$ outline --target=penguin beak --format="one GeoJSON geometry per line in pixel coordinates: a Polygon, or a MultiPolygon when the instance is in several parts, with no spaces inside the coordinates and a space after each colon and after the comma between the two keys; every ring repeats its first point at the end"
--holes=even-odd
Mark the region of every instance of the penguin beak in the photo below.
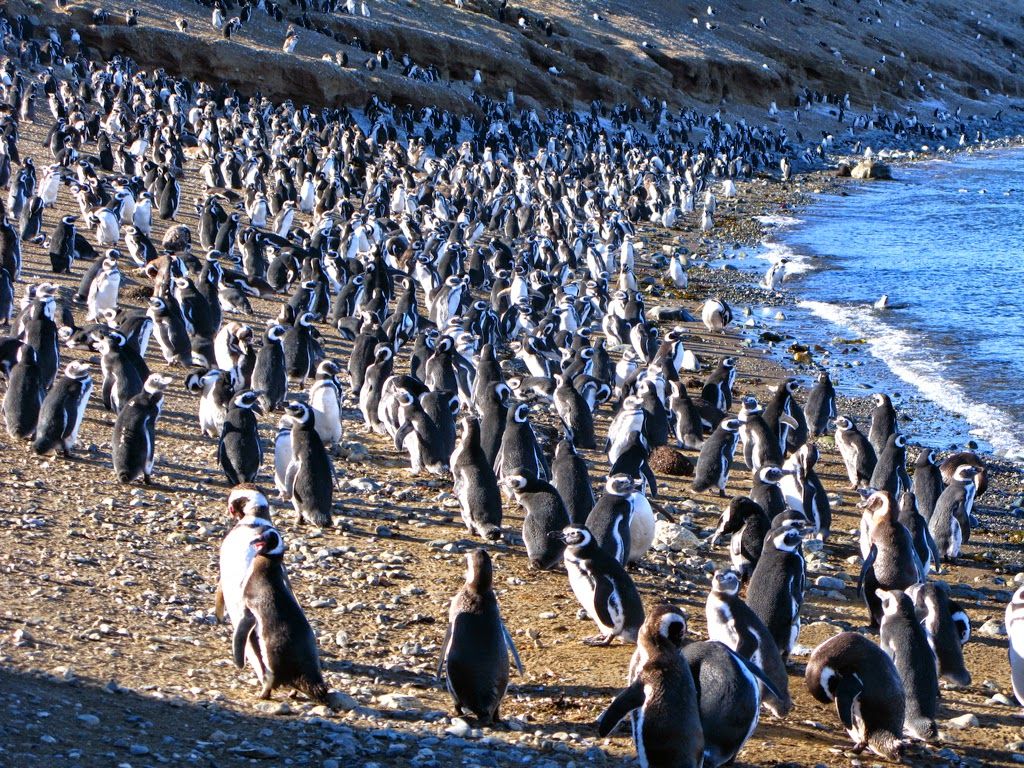
{"type": "Polygon", "coordinates": [[[548,533],[548,538],[555,540],[560,540],[564,542],[566,537],[562,531],[553,531],[548,533]]]}

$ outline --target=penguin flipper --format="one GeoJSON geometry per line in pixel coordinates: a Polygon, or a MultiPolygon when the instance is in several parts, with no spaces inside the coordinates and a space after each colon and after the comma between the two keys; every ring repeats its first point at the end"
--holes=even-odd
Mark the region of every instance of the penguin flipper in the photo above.
{"type": "Polygon", "coordinates": [[[520,675],[524,675],[525,671],[513,639],[503,621],[500,621],[504,640],[506,645],[513,658],[516,668],[520,675]]]}
{"type": "Polygon", "coordinates": [[[848,730],[853,728],[853,706],[863,691],[863,685],[857,676],[843,676],[837,686],[835,701],[838,714],[842,723],[848,730]]]}
{"type": "Polygon", "coordinates": [[[860,572],[857,585],[858,591],[862,595],[866,594],[865,589],[865,584],[869,573],[877,556],[877,546],[872,544],[867,557],[865,559],[860,572]]]}
{"type": "Polygon", "coordinates": [[[244,668],[245,664],[245,648],[248,642],[250,634],[256,627],[256,620],[252,612],[247,609],[235,629],[233,635],[233,656],[236,666],[240,669],[244,668]]]}
{"type": "Polygon", "coordinates": [[[225,610],[225,602],[221,585],[218,583],[215,596],[215,615],[218,622],[222,622],[225,610]]]}
{"type": "Polygon", "coordinates": [[[731,652],[738,662],[743,666],[777,699],[782,700],[786,698],[776,687],[774,683],[769,679],[760,667],[740,654],[735,652],[731,652]]]}
{"type": "Polygon", "coordinates": [[[610,578],[604,576],[595,578],[594,607],[598,623],[603,627],[607,627],[614,628],[616,623],[608,609],[608,602],[613,593],[614,586],[610,578]]]}
{"type": "Polygon", "coordinates": [[[618,694],[612,702],[599,717],[596,724],[599,736],[605,737],[631,712],[643,705],[645,700],[644,686],[642,680],[638,680],[618,694]]]}
{"type": "Polygon", "coordinates": [[[406,421],[396,431],[394,439],[396,450],[402,450],[405,438],[416,429],[410,421],[406,421]]]}
{"type": "Polygon", "coordinates": [[[453,632],[453,627],[450,622],[444,639],[441,648],[439,656],[435,675],[438,680],[441,680],[444,669],[447,655],[453,632]]]}

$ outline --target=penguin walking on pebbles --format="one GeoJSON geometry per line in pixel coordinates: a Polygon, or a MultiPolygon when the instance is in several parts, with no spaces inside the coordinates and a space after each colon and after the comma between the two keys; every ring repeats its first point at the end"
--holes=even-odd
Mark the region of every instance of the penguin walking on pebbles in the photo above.
{"type": "Polygon", "coordinates": [[[257,353],[252,374],[252,387],[260,393],[261,407],[268,413],[279,409],[288,395],[288,385],[282,341],[286,330],[282,325],[274,324],[269,327],[264,335],[263,344],[257,353]]]}
{"type": "Polygon", "coordinates": [[[747,602],[754,612],[768,628],[777,645],[783,659],[787,659],[797,642],[801,626],[800,611],[802,605],[805,576],[805,565],[801,547],[801,533],[796,527],[774,528],[765,539],[763,551],[751,576],[747,592],[747,602]]]}
{"type": "Polygon", "coordinates": [[[513,641],[502,619],[493,586],[493,568],[491,558],[484,549],[466,553],[467,567],[464,586],[451,600],[449,611],[449,624],[439,660],[437,672],[438,677],[444,674],[446,686],[453,699],[458,716],[470,713],[484,726],[500,722],[500,706],[507,688],[510,670],[509,655],[510,651],[520,674],[525,673],[513,641]]]}
{"type": "Polygon", "coordinates": [[[558,492],[547,482],[534,476],[512,475],[501,481],[517,499],[525,511],[522,530],[523,540],[531,567],[540,570],[553,570],[563,558],[564,547],[560,537],[561,532],[569,523],[568,513],[558,492]]]}
{"type": "Polygon", "coordinates": [[[64,375],[56,380],[42,401],[32,449],[36,454],[45,455],[56,449],[67,458],[77,444],[78,434],[93,387],[93,382],[88,365],[77,361],[72,361],[65,368],[64,375]]]}
{"type": "Polygon", "coordinates": [[[648,768],[701,768],[704,762],[705,742],[695,682],[689,665],[680,652],[686,630],[685,617],[671,606],[658,606],[639,629],[636,650],[630,665],[629,684],[598,717],[597,726],[599,736],[607,737],[622,720],[633,713],[633,736],[641,766],[648,768]]]}
{"type": "Polygon", "coordinates": [[[291,401],[287,406],[287,417],[291,430],[291,458],[286,473],[285,492],[300,520],[321,527],[330,527],[334,480],[333,469],[325,447],[316,429],[314,412],[310,406],[291,401]]]}
{"type": "Polygon", "coordinates": [[[453,487],[454,494],[459,501],[463,521],[469,531],[486,540],[493,541],[501,538],[502,510],[501,493],[493,469],[488,462],[481,446],[479,421],[476,417],[466,416],[461,421],[461,436],[451,457],[451,468],[454,480],[453,487]]]}
{"type": "Polygon", "coordinates": [[[10,371],[2,405],[6,428],[9,436],[16,439],[30,439],[35,432],[44,395],[39,367],[34,347],[22,343],[17,350],[17,361],[10,371]]]}
{"type": "Polygon", "coordinates": [[[702,445],[696,466],[692,485],[693,491],[704,492],[717,487],[719,496],[724,498],[732,461],[739,436],[740,423],[737,419],[727,418],[722,420],[714,432],[702,445]]]}
{"type": "Polygon", "coordinates": [[[845,465],[851,488],[855,490],[862,487],[868,487],[877,461],[875,452],[867,438],[859,431],[854,421],[847,417],[841,416],[836,419],[835,442],[845,465]]]}
{"type": "Polygon", "coordinates": [[[257,393],[247,390],[234,396],[228,409],[223,423],[218,446],[218,461],[230,485],[235,486],[242,482],[254,482],[259,472],[263,457],[263,450],[258,430],[257,414],[261,412],[257,393]]]}
{"type": "Polygon", "coordinates": [[[914,604],[910,597],[900,590],[877,590],[882,607],[882,616],[880,624],[880,646],[891,658],[899,674],[904,687],[906,708],[905,715],[905,732],[912,737],[928,743],[938,738],[938,729],[935,721],[938,714],[939,684],[934,654],[928,642],[927,633],[917,619],[914,604]]]}
{"type": "Polygon", "coordinates": [[[771,685],[761,684],[762,700],[775,717],[783,717],[791,711],[793,704],[789,693],[787,672],[777,645],[764,623],[739,596],[740,578],[734,571],[718,571],[714,573],[705,608],[709,639],[720,642],[761,669],[771,685]]]}
{"type": "Polygon", "coordinates": [[[1009,659],[1013,691],[1019,704],[1024,708],[1024,585],[1014,593],[1007,606],[1005,614],[1005,626],[1009,642],[1009,659]]]}
{"type": "Polygon", "coordinates": [[[600,634],[584,640],[585,645],[608,646],[617,636],[624,642],[635,643],[644,618],[643,605],[633,580],[615,558],[599,547],[588,528],[571,526],[552,536],[565,543],[564,560],[572,590],[578,601],[599,629],[600,634]]]}
{"type": "Polygon", "coordinates": [[[630,497],[633,490],[633,480],[626,475],[618,474],[607,477],[605,491],[587,518],[585,525],[599,547],[614,558],[622,567],[627,564],[631,548],[630,523],[632,508],[630,497]]]}
{"type": "Polygon", "coordinates": [[[142,392],[132,397],[120,412],[115,422],[111,443],[111,455],[115,475],[120,483],[128,484],[142,474],[144,484],[150,485],[155,459],[156,424],[162,411],[164,392],[171,382],[171,377],[153,373],[145,381],[142,392]]]}
{"type": "Polygon", "coordinates": [[[858,754],[867,749],[884,758],[899,761],[903,747],[902,738],[905,720],[905,692],[896,667],[888,655],[868,638],[853,632],[843,632],[822,643],[812,652],[806,668],[805,681],[809,692],[819,701],[826,704],[834,702],[840,719],[854,743],[854,752],[858,754]]]}
{"type": "Polygon", "coordinates": [[[570,438],[565,437],[556,445],[554,458],[552,462],[552,484],[558,492],[565,504],[570,523],[574,525],[583,525],[595,504],[595,499],[591,485],[586,461],[577,453],[570,438]]]}

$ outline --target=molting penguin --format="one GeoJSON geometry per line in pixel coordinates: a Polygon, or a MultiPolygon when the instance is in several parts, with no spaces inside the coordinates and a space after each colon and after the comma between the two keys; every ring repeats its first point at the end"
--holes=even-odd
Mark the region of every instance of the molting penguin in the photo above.
{"type": "Polygon", "coordinates": [[[153,373],[145,381],[142,392],[133,396],[121,410],[115,422],[111,443],[111,455],[115,475],[120,483],[128,484],[141,475],[145,484],[150,485],[155,458],[156,423],[162,411],[164,392],[171,381],[171,377],[153,373]]]}
{"type": "Polygon", "coordinates": [[[88,401],[93,389],[93,380],[90,374],[88,365],[77,361],[73,361],[65,367],[64,375],[56,380],[44,398],[41,407],[32,448],[35,453],[43,455],[55,449],[65,456],[69,456],[77,442],[78,432],[82,422],[88,401]]]}
{"type": "Polygon", "coordinates": [[[875,452],[867,438],[860,432],[852,419],[841,415],[836,420],[835,442],[843,460],[852,489],[868,486],[877,461],[875,452]]]}
{"type": "Polygon", "coordinates": [[[751,576],[747,592],[747,603],[769,630],[783,658],[787,658],[796,644],[801,626],[800,613],[803,597],[805,574],[805,566],[801,548],[801,533],[797,528],[774,528],[765,539],[763,551],[751,576]]]}
{"type": "Polygon", "coordinates": [[[525,547],[531,567],[541,570],[550,570],[556,567],[563,555],[564,547],[559,537],[562,531],[569,523],[568,513],[558,492],[547,482],[532,476],[511,475],[501,481],[515,496],[525,511],[522,532],[525,547]]]}
{"type": "Polygon", "coordinates": [[[301,522],[308,522],[320,527],[328,527],[331,523],[332,494],[334,482],[333,468],[323,443],[316,429],[314,411],[307,405],[291,401],[287,406],[287,415],[291,428],[291,459],[286,472],[285,495],[289,498],[301,522]]]}
{"type": "Polygon", "coordinates": [[[658,606],[639,629],[638,646],[631,664],[629,686],[619,693],[597,721],[598,734],[603,737],[609,735],[626,716],[638,710],[633,721],[633,736],[641,766],[648,768],[699,768],[703,765],[705,744],[695,683],[690,667],[679,651],[686,629],[685,619],[677,610],[668,606],[658,606]]]}
{"type": "Polygon", "coordinates": [[[938,738],[938,730],[935,720],[938,714],[939,685],[934,654],[928,642],[927,633],[917,619],[914,604],[910,597],[900,590],[887,591],[879,589],[878,596],[881,601],[883,614],[880,625],[880,646],[892,659],[902,681],[905,693],[905,732],[912,737],[927,742],[938,738]]]}
{"type": "Polygon", "coordinates": [[[859,753],[867,749],[885,758],[898,761],[901,757],[905,714],[905,692],[897,670],[889,656],[868,638],[853,632],[843,632],[822,643],[812,652],[806,668],[805,681],[809,692],[821,703],[834,702],[841,721],[854,743],[854,752],[859,753]]]}
{"type": "Polygon", "coordinates": [[[460,504],[463,522],[468,530],[484,539],[493,541],[501,538],[502,511],[501,494],[492,466],[488,463],[480,442],[480,422],[474,417],[467,416],[461,420],[462,433],[451,458],[451,468],[453,476],[453,491],[460,504]]]}
{"type": "Polygon", "coordinates": [[[499,708],[508,684],[510,651],[521,675],[524,671],[510,634],[504,624],[493,588],[493,575],[491,558],[483,548],[466,553],[467,568],[464,587],[450,600],[449,624],[438,665],[438,678],[444,672],[446,686],[453,699],[457,714],[462,717],[467,710],[476,717],[483,726],[500,721],[499,708]]]}
{"type": "Polygon", "coordinates": [[[560,539],[565,545],[564,560],[573,593],[590,618],[597,624],[600,634],[583,641],[588,645],[607,646],[617,637],[626,642],[635,643],[644,618],[643,605],[633,580],[616,560],[599,547],[590,532],[584,527],[570,527],[552,536],[560,539]]]}
{"type": "Polygon", "coordinates": [[[222,426],[218,447],[218,461],[230,485],[234,486],[242,482],[254,482],[259,472],[263,456],[263,449],[258,430],[257,414],[261,412],[257,394],[252,391],[243,391],[233,397],[222,426]]]}
{"type": "Polygon", "coordinates": [[[571,440],[567,436],[556,445],[554,458],[552,462],[552,484],[558,492],[565,504],[572,525],[583,525],[595,504],[595,500],[586,462],[576,451],[571,440]]]}
{"type": "Polygon", "coordinates": [[[929,530],[935,541],[943,561],[954,560],[959,557],[962,545],[969,542],[971,530],[971,514],[976,493],[975,477],[979,471],[968,463],[957,467],[949,484],[938,498],[929,525],[929,530]]]}
{"type": "Polygon", "coordinates": [[[692,487],[694,491],[703,492],[717,487],[719,497],[724,497],[730,471],[730,467],[739,437],[740,421],[726,417],[702,446],[695,469],[692,487]]]}

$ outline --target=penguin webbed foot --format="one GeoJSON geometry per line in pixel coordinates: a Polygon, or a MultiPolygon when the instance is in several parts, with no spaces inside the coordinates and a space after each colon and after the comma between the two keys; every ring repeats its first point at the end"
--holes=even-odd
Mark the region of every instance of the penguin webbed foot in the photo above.
{"type": "Polygon", "coordinates": [[[599,634],[594,636],[583,639],[582,643],[590,647],[605,647],[609,646],[614,638],[614,636],[606,636],[599,634]]]}

